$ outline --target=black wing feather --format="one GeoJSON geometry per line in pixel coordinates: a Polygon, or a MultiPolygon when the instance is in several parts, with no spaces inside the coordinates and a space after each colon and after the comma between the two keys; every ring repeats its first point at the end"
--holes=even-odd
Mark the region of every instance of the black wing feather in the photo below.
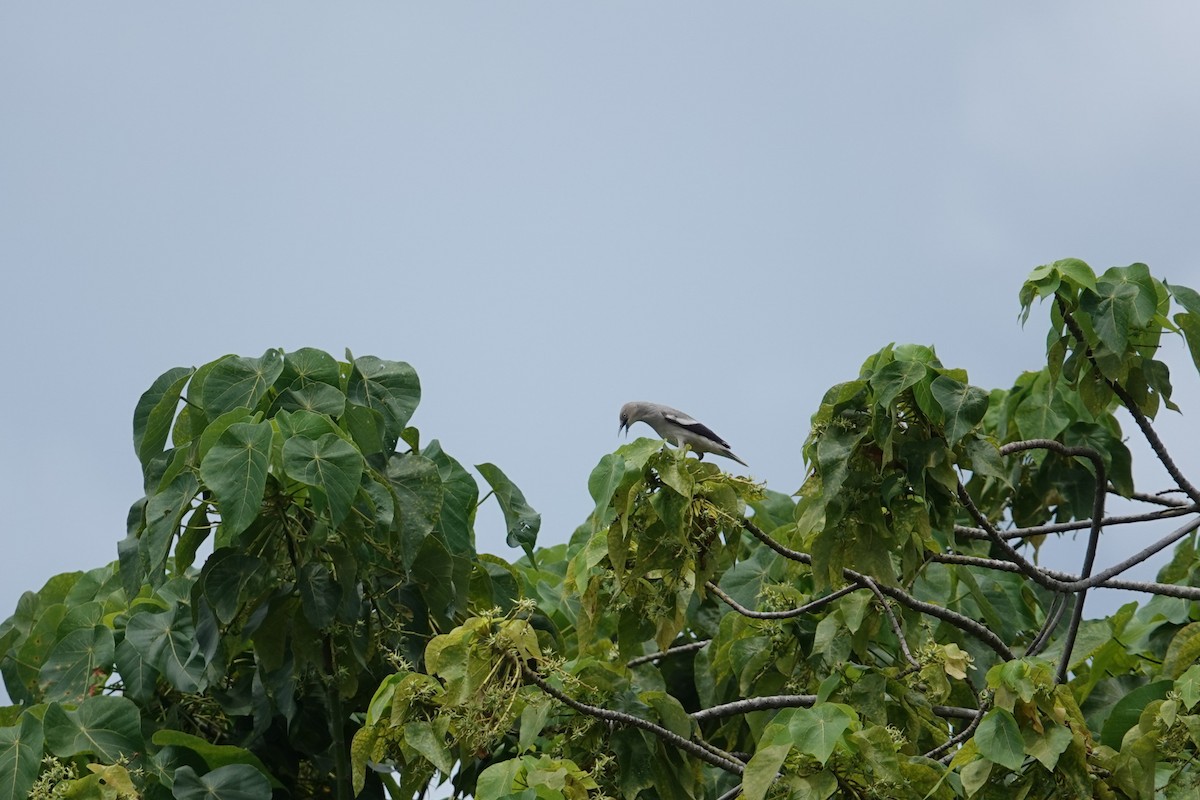
{"type": "Polygon", "coordinates": [[[727,448],[731,446],[712,430],[703,424],[693,419],[685,417],[682,418],[674,415],[666,415],[673,422],[681,427],[696,433],[727,448]]]}

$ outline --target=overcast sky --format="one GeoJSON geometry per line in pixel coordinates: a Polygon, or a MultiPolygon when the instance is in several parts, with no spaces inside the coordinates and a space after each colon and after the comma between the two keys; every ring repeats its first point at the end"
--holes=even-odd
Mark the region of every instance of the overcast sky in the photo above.
{"type": "MultiPolygon", "coordinates": [[[[136,399],[167,368],[305,346],[411,362],[425,391],[413,423],[465,464],[498,463],[543,514],[541,544],[561,543],[588,512],[587,473],[617,443],[617,408],[641,398],[678,406],[714,427],[773,489],[792,493],[805,476],[799,449],[824,389],[855,376],[863,358],[891,341],[933,344],[946,365],[966,368],[977,385],[1007,387],[1020,372],[1043,364],[1045,309],[1018,326],[1017,288],[1034,265],[1073,255],[1100,269],[1144,260],[1157,276],[1200,288],[1200,8],[1193,4],[723,3],[21,3],[0,6],[0,263],[3,267],[0,499],[5,554],[0,562],[0,618],[53,574],[113,561],[129,505],[143,493],[130,433],[136,399]]],[[[1183,347],[1167,347],[1183,416],[1162,417],[1160,428],[1196,481],[1200,386],[1183,347]]],[[[510,558],[496,506],[480,510],[478,548],[510,558]]],[[[1099,568],[1147,541],[1109,531],[1099,568]]],[[[1165,476],[1135,448],[1139,489],[1163,489],[1165,476]]],[[[1061,568],[1078,570],[1080,540],[1060,543],[1061,568]]],[[[1097,616],[1129,598],[1110,592],[1088,598],[1097,616]]]]}

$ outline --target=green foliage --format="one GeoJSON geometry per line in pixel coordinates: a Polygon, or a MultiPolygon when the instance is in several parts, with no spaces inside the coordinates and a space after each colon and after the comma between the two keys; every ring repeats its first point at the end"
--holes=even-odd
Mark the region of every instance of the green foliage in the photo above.
{"type": "MultiPolygon", "coordinates": [[[[381,679],[406,660],[420,664],[426,644],[477,608],[485,610],[513,595],[493,592],[495,580],[474,552],[472,527],[480,492],[470,474],[434,441],[419,452],[417,430],[407,427],[421,394],[416,374],[407,364],[351,355],[342,363],[318,350],[270,351],[259,358],[225,357],[196,369],[170,369],[141,397],[134,414],[134,442],[147,494],[132,507],[118,562],[86,573],[57,575],[40,591],[27,593],[0,629],[0,668],[14,702],[0,722],[0,781],[12,796],[24,796],[36,786],[84,797],[112,797],[116,785],[129,796],[261,798],[284,786],[294,795],[349,794],[351,714],[363,711],[381,679]],[[43,765],[43,756],[56,756],[63,768],[43,765]]],[[[537,519],[515,486],[505,482],[503,511],[537,519]]],[[[520,543],[531,550],[537,524],[522,529],[520,543]]],[[[382,785],[375,779],[368,793],[381,797],[382,785]]]]}
{"type": "Polygon", "coordinates": [[[1200,500],[1152,429],[1158,410],[1176,408],[1161,348],[1163,333],[1180,335],[1200,368],[1200,293],[1155,279],[1140,263],[1097,274],[1069,258],[1035,269],[1020,291],[1023,322],[1040,299],[1050,310],[1046,365],[989,392],[923,345],[887,345],[821,399],[804,446],[805,472],[797,495],[782,494],[653,440],[638,439],[601,458],[587,481],[594,505],[568,544],[534,550],[541,518],[498,466],[477,465],[503,515],[510,545],[527,554],[514,564],[473,550],[479,486],[466,469],[409,425],[421,393],[416,375],[406,364],[303,350],[167,371],[137,403],[133,436],[147,492],[132,508],[117,565],[54,577],[0,625],[0,670],[17,705],[0,711],[0,794],[254,798],[273,794],[415,798],[446,782],[457,795],[491,799],[890,798],[1186,798],[1200,790],[1200,537],[1195,531],[1200,500]],[[1120,579],[1081,554],[1116,526],[1171,519],[1181,528],[1158,543],[1176,550],[1156,582],[1124,585],[1144,594],[1107,619],[1086,620],[1086,590],[1120,579]],[[1117,413],[1129,413],[1177,485],[1166,499],[1134,492],[1130,454],[1117,413]],[[1037,546],[1048,535],[1078,535],[1083,578],[1037,567],[1037,546]],[[1148,504],[1145,514],[1116,518],[1106,505],[1112,494],[1148,504]]]}

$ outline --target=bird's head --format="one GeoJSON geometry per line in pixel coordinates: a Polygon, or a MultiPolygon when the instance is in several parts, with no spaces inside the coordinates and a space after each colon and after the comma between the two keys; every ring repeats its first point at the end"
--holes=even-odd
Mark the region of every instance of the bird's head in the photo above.
{"type": "Polygon", "coordinates": [[[627,432],[630,426],[644,418],[644,411],[643,404],[638,402],[628,402],[621,407],[619,419],[620,419],[619,432],[627,432]]]}

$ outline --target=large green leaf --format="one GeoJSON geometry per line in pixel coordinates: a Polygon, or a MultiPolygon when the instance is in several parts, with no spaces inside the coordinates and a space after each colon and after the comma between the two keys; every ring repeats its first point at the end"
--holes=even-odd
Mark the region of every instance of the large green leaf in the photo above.
{"type": "Polygon", "coordinates": [[[246,555],[242,550],[231,547],[217,548],[204,564],[199,583],[203,593],[217,617],[224,624],[230,624],[245,601],[257,595],[269,575],[268,564],[257,556],[246,555]]]}
{"type": "Polygon", "coordinates": [[[396,508],[404,551],[405,567],[410,567],[419,549],[422,539],[434,529],[442,503],[442,489],[439,470],[434,462],[416,453],[392,454],[387,466],[387,477],[397,501],[396,508]]]}
{"type": "Polygon", "coordinates": [[[791,751],[792,745],[784,743],[759,747],[747,764],[743,778],[743,791],[745,800],[764,800],[768,790],[778,776],[779,769],[791,751]]]}
{"type": "Polygon", "coordinates": [[[283,385],[294,386],[299,381],[303,385],[318,383],[336,388],[340,387],[340,373],[338,363],[330,354],[316,348],[302,348],[285,354],[281,377],[283,385]]]}
{"type": "Polygon", "coordinates": [[[499,468],[489,462],[475,466],[491,487],[502,509],[507,529],[507,542],[510,547],[520,546],[532,561],[533,550],[541,523],[541,515],[529,506],[522,492],[499,468]]]}
{"type": "Polygon", "coordinates": [[[601,525],[606,511],[626,472],[626,462],[624,457],[615,453],[604,455],[588,477],[588,489],[595,503],[593,515],[597,529],[601,525]]]}
{"type": "Polygon", "coordinates": [[[1142,713],[1150,702],[1165,698],[1174,687],[1174,680],[1160,680],[1145,684],[1128,693],[1114,705],[1101,730],[1101,743],[1116,750],[1120,750],[1125,733],[1137,724],[1142,713]]]}
{"type": "Polygon", "coordinates": [[[172,793],[176,800],[270,800],[272,794],[270,782],[257,768],[246,764],[232,764],[212,770],[201,777],[189,766],[180,767],[175,773],[172,793]]]}
{"type": "Polygon", "coordinates": [[[183,692],[195,692],[202,686],[205,664],[195,645],[195,631],[190,612],[187,606],[181,604],[162,612],[144,612],[133,615],[128,621],[125,634],[126,639],[146,662],[162,673],[175,688],[183,692]]]}
{"type": "Polygon", "coordinates": [[[444,453],[439,441],[435,439],[424,447],[422,455],[435,463],[438,468],[443,489],[442,504],[437,523],[437,528],[450,553],[458,555],[472,555],[475,547],[473,525],[479,494],[478,486],[473,476],[456,460],[444,453]]]}
{"type": "Polygon", "coordinates": [[[944,376],[938,376],[932,381],[931,390],[944,415],[944,427],[948,444],[953,445],[982,421],[988,408],[989,394],[983,389],[965,384],[944,376]]]}
{"type": "Polygon", "coordinates": [[[139,399],[134,411],[133,430],[135,452],[143,466],[162,451],[166,443],[183,388],[195,370],[178,367],[163,373],[139,399]]]}
{"type": "Polygon", "coordinates": [[[856,723],[856,717],[851,709],[836,703],[821,703],[809,708],[788,709],[775,720],[781,725],[786,718],[786,734],[775,737],[774,744],[789,742],[798,749],[814,757],[822,764],[827,761],[846,731],[856,723]]]}
{"type": "Polygon", "coordinates": [[[38,775],[43,754],[43,723],[34,714],[28,712],[21,714],[18,725],[0,728],[0,798],[24,798],[29,796],[29,791],[38,775]]]}
{"type": "Polygon", "coordinates": [[[122,683],[122,695],[140,703],[145,703],[152,697],[159,674],[141,655],[128,639],[123,639],[115,649],[114,662],[122,683]]]}
{"type": "Polygon", "coordinates": [[[339,388],[322,383],[310,383],[302,384],[298,381],[282,391],[274,404],[274,408],[290,410],[305,410],[340,418],[345,409],[347,397],[339,388]]]}
{"type": "Polygon", "coordinates": [[[320,490],[313,495],[319,511],[327,504],[333,526],[339,526],[350,510],[364,466],[362,454],[352,444],[334,433],[326,433],[315,439],[299,436],[288,439],[283,446],[283,463],[287,475],[297,481],[320,490]]]}
{"type": "Polygon", "coordinates": [[[373,409],[383,416],[390,439],[397,439],[409,421],[419,402],[421,393],[419,379],[414,369],[408,363],[382,360],[373,356],[364,356],[353,359],[351,372],[347,388],[348,397],[356,404],[373,409]]]}
{"type": "Polygon", "coordinates": [[[202,738],[176,730],[162,729],[155,732],[152,737],[152,742],[161,747],[171,746],[189,749],[201,757],[210,770],[234,764],[247,765],[257,770],[278,788],[282,787],[259,758],[244,748],[231,745],[215,745],[202,738]]]}
{"type": "Polygon", "coordinates": [[[1028,394],[1018,405],[1014,415],[1017,428],[1021,437],[1025,439],[1055,439],[1070,422],[1065,403],[1059,394],[1055,385],[1043,371],[1036,378],[1028,394]]]}
{"type": "Polygon", "coordinates": [[[115,654],[114,636],[111,630],[102,624],[87,628],[80,628],[67,633],[54,647],[40,669],[39,682],[47,700],[79,702],[95,687],[98,674],[106,674],[112,667],[115,654]]]}
{"type": "Polygon", "coordinates": [[[916,384],[925,378],[928,370],[925,364],[918,361],[907,360],[901,361],[897,360],[887,364],[870,377],[870,383],[876,394],[876,404],[885,407],[889,407],[900,393],[916,384]]]}
{"type": "Polygon", "coordinates": [[[215,493],[226,535],[232,537],[244,530],[257,516],[261,508],[266,482],[273,428],[268,423],[237,423],[230,426],[204,458],[200,466],[200,475],[207,487],[215,493]]]}
{"type": "Polygon", "coordinates": [[[330,571],[324,564],[317,562],[307,562],[300,570],[297,581],[304,615],[314,628],[320,630],[328,626],[334,619],[341,597],[341,592],[330,571]]]}
{"type": "Polygon", "coordinates": [[[47,707],[43,720],[43,728],[47,747],[57,756],[66,758],[82,754],[92,754],[105,763],[114,763],[121,759],[130,759],[145,751],[141,730],[141,720],[137,706],[126,697],[101,695],[87,699],[74,710],[67,710],[59,703],[52,703],[47,707]]]}
{"type": "Polygon", "coordinates": [[[284,363],[283,353],[277,349],[268,349],[261,358],[234,357],[224,358],[216,364],[208,374],[202,388],[202,406],[210,419],[239,407],[254,409],[270,387],[283,371],[284,363]]]}
{"type": "Polygon", "coordinates": [[[167,486],[149,499],[146,505],[146,528],[141,536],[139,547],[145,562],[152,571],[161,570],[165,564],[174,538],[180,527],[183,517],[199,490],[199,484],[193,471],[185,471],[176,476],[167,486]]]}
{"type": "Polygon", "coordinates": [[[1014,771],[1021,769],[1024,758],[1024,744],[1019,727],[1011,712],[1002,708],[995,708],[987,712],[975,733],[974,740],[980,754],[991,761],[1014,771]]]}

